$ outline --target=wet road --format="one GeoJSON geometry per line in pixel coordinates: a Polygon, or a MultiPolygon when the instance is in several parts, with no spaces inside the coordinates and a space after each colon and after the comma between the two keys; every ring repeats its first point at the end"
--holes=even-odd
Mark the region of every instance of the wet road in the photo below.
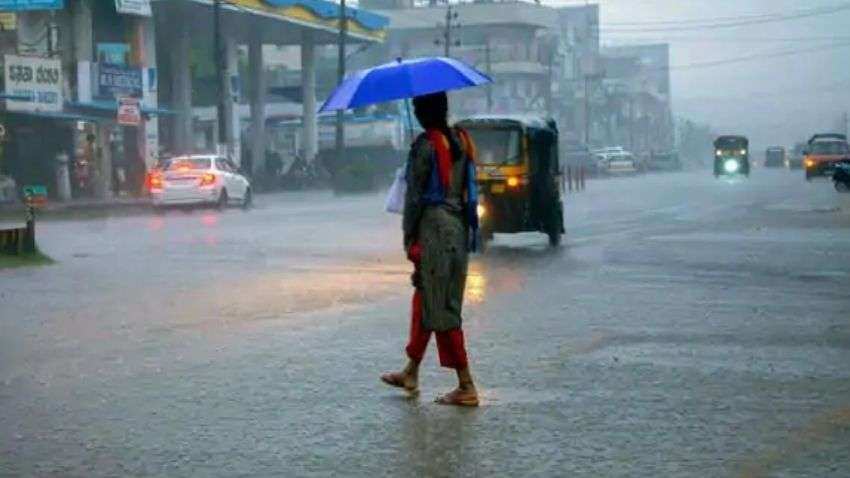
{"type": "Polygon", "coordinates": [[[399,218],[381,213],[381,196],[337,198],[322,192],[263,196],[254,211],[196,211],[79,221],[50,221],[40,226],[42,248],[60,262],[52,267],[0,271],[0,476],[814,476],[847,476],[850,460],[850,201],[823,182],[806,184],[797,173],[757,170],[750,180],[716,181],[704,172],[592,181],[587,192],[571,196],[566,207],[568,235],[562,248],[550,251],[541,235],[499,236],[487,254],[472,261],[465,324],[473,368],[485,400],[479,410],[443,408],[430,400],[453,386],[453,374],[438,368],[433,347],[423,365],[420,399],[407,399],[378,383],[378,373],[401,366],[407,321],[409,267],[401,258],[399,218]]]}

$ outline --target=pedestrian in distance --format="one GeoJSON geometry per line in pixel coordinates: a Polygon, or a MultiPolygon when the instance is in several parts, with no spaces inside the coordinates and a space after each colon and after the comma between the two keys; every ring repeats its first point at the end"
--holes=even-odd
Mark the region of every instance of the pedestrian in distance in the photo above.
{"type": "Polygon", "coordinates": [[[448,126],[448,99],[444,92],[418,96],[413,99],[415,116],[424,130],[412,145],[407,164],[405,197],[403,215],[404,249],[414,268],[412,282],[415,289],[413,297],[409,340],[406,350],[408,362],[401,372],[389,373],[380,376],[383,383],[417,393],[419,368],[432,333],[436,335],[440,365],[456,370],[458,387],[437,398],[436,402],[447,405],[476,406],[480,403],[469,365],[462,326],[462,310],[468,263],[468,252],[475,249],[477,222],[474,155],[476,148],[466,131],[448,126]]]}

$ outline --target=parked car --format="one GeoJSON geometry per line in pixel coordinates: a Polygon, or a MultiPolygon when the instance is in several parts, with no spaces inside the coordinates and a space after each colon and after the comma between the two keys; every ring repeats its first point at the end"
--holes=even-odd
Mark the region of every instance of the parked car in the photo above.
{"type": "Polygon", "coordinates": [[[621,147],[610,147],[601,149],[594,152],[598,169],[604,174],[615,175],[632,175],[638,173],[638,162],[632,153],[625,150],[621,147]]]}
{"type": "Polygon", "coordinates": [[[649,155],[648,168],[651,171],[680,171],[682,168],[682,164],[677,151],[670,151],[668,152],[654,152],[649,155]]]}
{"type": "Polygon", "coordinates": [[[159,168],[153,171],[148,181],[153,205],[157,207],[173,205],[208,204],[223,208],[230,204],[236,203],[248,208],[252,201],[252,188],[250,183],[228,159],[214,155],[191,155],[176,157],[163,161],[159,168]]]}

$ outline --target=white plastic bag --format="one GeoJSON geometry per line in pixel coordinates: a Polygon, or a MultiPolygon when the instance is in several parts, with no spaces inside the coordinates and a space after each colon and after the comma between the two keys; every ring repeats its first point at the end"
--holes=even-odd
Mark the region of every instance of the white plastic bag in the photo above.
{"type": "Polygon", "coordinates": [[[403,213],[406,190],[406,172],[403,166],[396,171],[395,178],[390,188],[385,201],[385,210],[389,213],[401,214],[403,213]]]}

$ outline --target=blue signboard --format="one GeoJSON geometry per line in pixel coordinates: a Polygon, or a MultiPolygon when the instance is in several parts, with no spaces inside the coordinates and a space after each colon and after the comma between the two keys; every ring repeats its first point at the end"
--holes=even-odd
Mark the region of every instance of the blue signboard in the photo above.
{"type": "Polygon", "coordinates": [[[133,97],[143,97],[143,78],[141,69],[119,65],[109,64],[99,64],[98,79],[98,96],[102,98],[133,97]]]}
{"type": "Polygon", "coordinates": [[[15,11],[38,10],[54,10],[63,9],[65,5],[64,0],[0,0],[0,11],[15,11]]]}

